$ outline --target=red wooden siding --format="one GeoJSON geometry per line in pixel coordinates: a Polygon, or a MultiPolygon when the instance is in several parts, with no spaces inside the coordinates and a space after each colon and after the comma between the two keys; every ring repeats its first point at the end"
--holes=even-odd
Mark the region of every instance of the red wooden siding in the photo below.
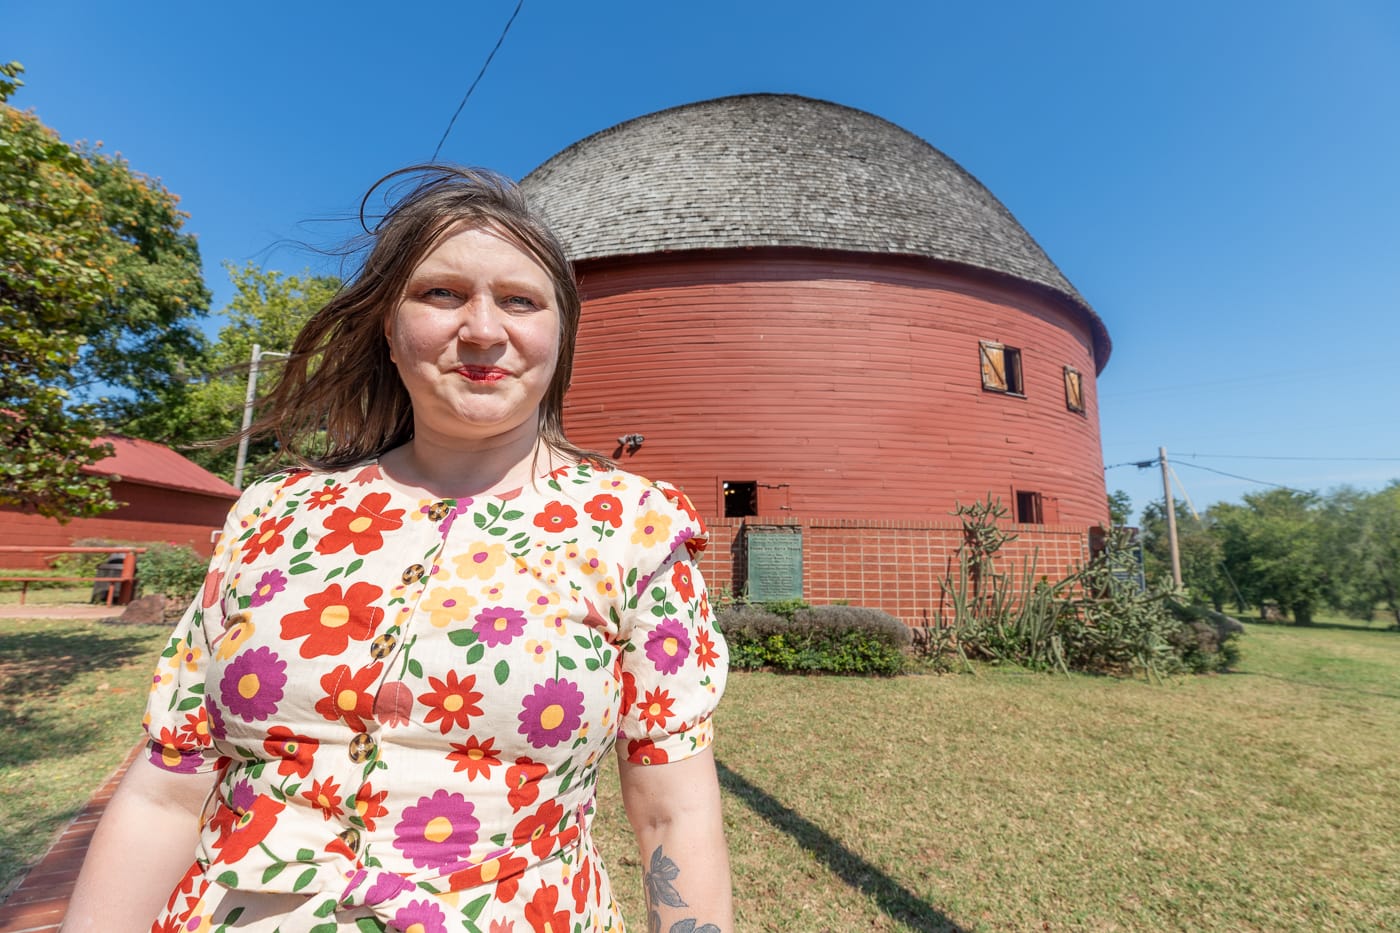
{"type": "Polygon", "coordinates": [[[38,569],[47,566],[43,559],[47,548],[70,545],[79,539],[108,539],[125,542],[156,542],[189,545],[203,557],[212,555],[211,536],[222,527],[233,498],[199,494],[124,482],[112,483],[113,496],[124,504],[121,508],[95,518],[72,520],[66,524],[31,513],[10,509],[0,509],[0,544],[32,547],[32,554],[0,554],[0,567],[38,569]]]}
{"type": "Polygon", "coordinates": [[[722,514],[721,481],[757,481],[760,512],[803,518],[950,522],[953,506],[995,494],[1011,509],[1018,489],[1043,495],[1045,520],[1083,529],[1107,520],[1091,330],[1082,317],[1032,287],[898,257],[837,255],[796,250],[754,250],[581,264],[584,312],[565,421],[572,440],[611,454],[620,434],[641,433],[646,441],[637,453],[620,458],[626,468],[682,485],[704,515],[722,514]],[[992,340],[1021,350],[1026,398],[987,392],[981,388],[978,341],[992,340]],[[1063,367],[1068,364],[1083,373],[1085,412],[1071,412],[1065,405],[1063,367]]]}

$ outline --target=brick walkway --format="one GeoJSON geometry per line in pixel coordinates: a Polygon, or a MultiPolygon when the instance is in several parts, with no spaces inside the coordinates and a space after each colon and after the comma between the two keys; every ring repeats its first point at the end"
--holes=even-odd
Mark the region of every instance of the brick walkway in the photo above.
{"type": "Polygon", "coordinates": [[[42,858],[21,881],[19,885],[0,906],[0,933],[55,933],[65,914],[83,858],[96,825],[119,780],[139,749],[133,749],[127,758],[89,801],[42,858]]]}

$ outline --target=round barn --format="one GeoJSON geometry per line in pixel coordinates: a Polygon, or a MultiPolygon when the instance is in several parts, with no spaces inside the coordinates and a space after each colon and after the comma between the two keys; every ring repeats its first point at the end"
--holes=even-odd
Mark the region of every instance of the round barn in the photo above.
{"type": "Polygon", "coordinates": [[[712,554],[705,568],[714,583],[739,588],[748,581],[743,542],[761,529],[801,535],[801,591],[812,602],[842,599],[879,606],[915,625],[937,615],[938,583],[959,540],[953,507],[994,496],[1007,508],[1023,553],[1035,549],[1046,573],[1063,571],[1087,555],[1089,528],[1107,520],[1095,381],[1111,350],[1107,329],[1088,304],[1002,203],[954,161],[918,137],[872,113],[791,95],[755,94],[701,102],[646,115],[592,135],[554,156],[521,181],[528,197],[560,234],[580,277],[584,311],[565,423],[572,440],[683,487],[712,527],[712,554]]]}

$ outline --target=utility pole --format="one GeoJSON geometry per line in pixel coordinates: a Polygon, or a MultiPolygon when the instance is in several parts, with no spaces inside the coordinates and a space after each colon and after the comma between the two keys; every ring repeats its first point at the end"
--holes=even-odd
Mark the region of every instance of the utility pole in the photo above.
{"type": "Polygon", "coordinates": [[[271,357],[286,358],[289,354],[270,351],[262,352],[259,344],[254,343],[252,347],[240,436],[236,460],[233,485],[240,490],[243,488],[243,476],[248,453],[249,441],[248,433],[251,423],[256,397],[259,368],[262,359],[271,357]]]}
{"type": "Polygon", "coordinates": [[[1159,447],[1159,462],[1163,479],[1165,508],[1172,574],[1175,587],[1180,590],[1183,586],[1180,562],[1180,556],[1174,503],[1170,481],[1170,472],[1165,447],[1159,447]]]}

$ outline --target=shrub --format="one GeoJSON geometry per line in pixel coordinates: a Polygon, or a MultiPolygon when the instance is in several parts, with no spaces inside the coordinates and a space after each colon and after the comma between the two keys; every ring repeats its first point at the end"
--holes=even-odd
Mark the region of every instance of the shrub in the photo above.
{"type": "Polygon", "coordinates": [[[208,563],[187,545],[147,544],[148,551],[138,557],[137,574],[143,592],[162,595],[181,608],[193,599],[203,585],[208,563]]]}
{"type": "Polygon", "coordinates": [[[718,614],[718,625],[729,644],[731,668],[754,669],[765,667],[788,672],[893,675],[904,670],[904,650],[910,643],[910,634],[903,624],[879,610],[843,605],[813,607],[799,601],[785,601],[780,604],[738,606],[718,614]]]}

